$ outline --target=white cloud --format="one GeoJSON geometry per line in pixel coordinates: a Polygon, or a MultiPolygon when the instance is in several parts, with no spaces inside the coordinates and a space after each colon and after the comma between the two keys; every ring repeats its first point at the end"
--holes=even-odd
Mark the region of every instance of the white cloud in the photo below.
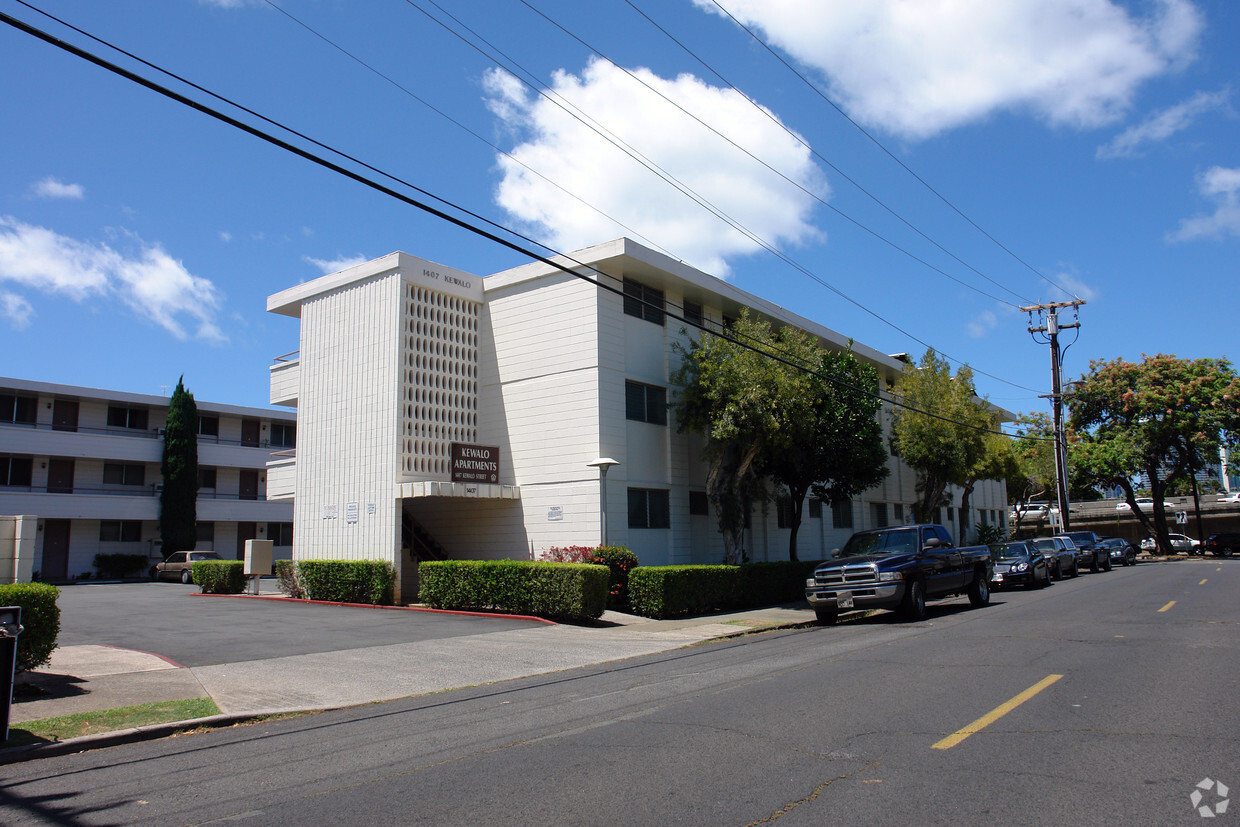
{"type": "Polygon", "coordinates": [[[227,231],[221,231],[219,234],[220,239],[224,242],[229,243],[232,241],[233,237],[231,233],[227,231]]]}
{"type": "Polygon", "coordinates": [[[970,336],[974,338],[980,338],[998,325],[998,318],[994,312],[988,310],[982,312],[972,320],[966,323],[966,328],[970,336]]]}
{"type": "Polygon", "coordinates": [[[1214,166],[1198,177],[1198,189],[1203,196],[1215,202],[1215,213],[1182,220],[1178,231],[1169,236],[1170,241],[1184,241],[1206,238],[1222,239],[1228,236],[1240,236],[1240,168],[1227,168],[1214,166]]]}
{"type": "Polygon", "coordinates": [[[34,314],[33,308],[25,298],[17,294],[6,292],[0,292],[0,315],[8,319],[12,327],[18,330],[22,330],[29,326],[31,318],[34,314]]]}
{"type": "Polygon", "coordinates": [[[364,263],[370,259],[363,255],[355,255],[353,256],[344,256],[329,260],[305,256],[304,260],[319,269],[324,275],[331,274],[364,263]]]}
{"type": "Polygon", "coordinates": [[[1136,156],[1145,144],[1164,140],[1174,134],[1188,128],[1199,115],[1226,106],[1230,96],[1230,90],[1225,89],[1215,93],[1199,92],[1187,101],[1153,114],[1144,121],[1124,131],[1108,143],[1099,147],[1096,154],[1099,159],[1110,159],[1136,156]]]}
{"type": "MultiPolygon", "coordinates": [[[[774,245],[796,244],[820,236],[809,220],[815,200],[706,128],[653,91],[651,87],[792,180],[825,199],[828,189],[807,148],[735,91],[710,86],[689,74],[666,80],[645,69],[632,70],[642,83],[605,61],[592,60],[579,77],[562,71],[553,77],[554,93],[591,116],[598,124],[752,233],[774,245]]],[[[520,142],[497,162],[502,175],[495,200],[551,248],[569,250],[619,235],[637,236],[710,273],[727,275],[727,258],[757,252],[759,245],[682,194],[548,99],[533,95],[509,76],[494,70],[485,77],[488,107],[520,142]],[[597,212],[572,196],[597,207],[597,212]]]]}
{"type": "Polygon", "coordinates": [[[32,191],[35,197],[49,199],[59,199],[82,200],[86,194],[83,186],[75,183],[67,184],[49,176],[35,183],[32,187],[32,191]]]}
{"type": "Polygon", "coordinates": [[[226,339],[213,319],[221,301],[217,288],[208,280],[191,274],[157,244],[149,246],[131,234],[124,237],[135,250],[123,253],[105,244],[83,242],[7,217],[0,217],[0,282],[11,282],[44,292],[64,294],[79,301],[92,297],[116,296],[135,311],[159,325],[179,339],[189,338],[181,321],[187,317],[196,323],[195,337],[218,342],[226,339]]]}
{"type": "MultiPolygon", "coordinates": [[[[1028,110],[1055,126],[1094,127],[1112,121],[1126,109],[1136,88],[1143,82],[1191,61],[1203,25],[1200,13],[1188,0],[1156,0],[1151,15],[1138,18],[1113,0],[872,0],[865,2],[822,2],[818,0],[727,0],[724,4],[737,19],[760,32],[764,39],[827,77],[832,97],[856,120],[916,140],[1007,110],[1028,110]]],[[[698,7],[720,14],[712,0],[693,0],[698,7]]]]}

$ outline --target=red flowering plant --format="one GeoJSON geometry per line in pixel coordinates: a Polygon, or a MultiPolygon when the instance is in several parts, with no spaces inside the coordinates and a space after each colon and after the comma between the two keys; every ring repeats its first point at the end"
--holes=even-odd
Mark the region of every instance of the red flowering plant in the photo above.
{"type": "Polygon", "coordinates": [[[606,546],[592,547],[578,546],[552,547],[540,556],[543,561],[593,564],[607,566],[610,571],[608,608],[617,609],[627,608],[628,602],[628,572],[639,563],[635,554],[626,548],[606,546]]]}

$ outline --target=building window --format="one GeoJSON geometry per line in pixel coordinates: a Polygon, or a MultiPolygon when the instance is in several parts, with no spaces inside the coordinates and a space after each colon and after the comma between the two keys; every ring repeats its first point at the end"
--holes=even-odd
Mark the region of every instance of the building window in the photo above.
{"type": "Polygon", "coordinates": [[[685,299],[683,308],[686,321],[695,325],[700,326],[704,325],[704,317],[702,305],[686,300],[685,299]]]}
{"type": "Polygon", "coordinates": [[[652,288],[633,280],[627,278],[623,280],[624,302],[624,313],[662,326],[664,322],[664,295],[663,291],[652,288]]]}
{"type": "Polygon", "coordinates": [[[836,529],[851,529],[853,525],[852,505],[851,500],[845,499],[839,499],[832,502],[832,527],[836,529]]]}
{"type": "Polygon", "coordinates": [[[196,542],[202,544],[209,544],[214,542],[214,522],[206,521],[208,522],[196,522],[196,542]]]}
{"type": "Polygon", "coordinates": [[[32,474],[33,462],[31,457],[20,457],[0,456],[0,486],[21,487],[30,487],[32,483],[32,474]]]}
{"type": "Polygon", "coordinates": [[[140,430],[147,430],[149,418],[147,408],[134,408],[123,406],[108,406],[108,426],[140,430]]]}
{"type": "Polygon", "coordinates": [[[666,389],[661,387],[626,381],[626,419],[660,425],[667,425],[667,412],[666,389]]]}
{"type": "Polygon", "coordinates": [[[293,546],[293,523],[289,522],[287,523],[268,523],[268,539],[272,541],[274,546],[293,546]]]}
{"type": "Polygon", "coordinates": [[[202,436],[219,437],[219,417],[212,415],[199,415],[198,420],[198,434],[202,436]]]}
{"type": "Polygon", "coordinates": [[[277,448],[291,448],[295,447],[296,441],[296,426],[292,424],[273,423],[270,428],[270,447],[277,448]]]}
{"type": "Polygon", "coordinates": [[[793,509],[791,500],[786,497],[779,497],[776,501],[777,528],[786,529],[791,527],[793,522],[793,509]]]}
{"type": "Polygon", "coordinates": [[[871,507],[872,527],[877,528],[887,527],[888,523],[887,503],[870,503],[871,507]]]}
{"type": "Polygon", "coordinates": [[[628,488],[628,528],[642,528],[663,529],[670,528],[670,517],[669,494],[668,490],[652,489],[628,488]]]}
{"type": "Polygon", "coordinates": [[[893,514],[894,520],[897,525],[900,525],[904,523],[904,504],[898,503],[893,505],[893,514]]]}
{"type": "Polygon", "coordinates": [[[108,485],[141,486],[145,484],[145,466],[138,464],[105,463],[103,471],[103,484],[108,485]]]}
{"type": "Polygon", "coordinates": [[[0,394],[0,422],[4,423],[36,425],[37,409],[37,398],[33,397],[21,396],[14,394],[0,394]]]}
{"type": "Polygon", "coordinates": [[[815,498],[811,498],[808,503],[809,519],[822,519],[823,513],[823,502],[820,500],[815,498]]]}
{"type": "Polygon", "coordinates": [[[708,500],[706,492],[702,491],[689,491],[689,512],[691,516],[708,516],[708,500]]]}
{"type": "Polygon", "coordinates": [[[100,542],[139,542],[141,538],[141,531],[142,525],[141,521],[100,520],[100,529],[99,538],[100,542]]]}
{"type": "Polygon", "coordinates": [[[212,467],[204,467],[200,466],[198,472],[198,484],[200,489],[209,489],[213,490],[217,488],[217,469],[212,467]]]}

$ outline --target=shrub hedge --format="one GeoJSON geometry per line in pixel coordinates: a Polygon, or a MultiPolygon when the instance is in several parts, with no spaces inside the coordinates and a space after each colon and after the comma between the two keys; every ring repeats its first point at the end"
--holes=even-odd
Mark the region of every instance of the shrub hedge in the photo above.
{"type": "Polygon", "coordinates": [[[629,576],[629,602],[633,613],[652,618],[664,618],[792,602],[804,599],[804,583],[818,562],[774,562],[749,564],[738,566],[716,565],[700,565],[641,567],[633,569],[629,576]]]}
{"type": "Polygon", "coordinates": [[[120,579],[132,575],[144,574],[150,559],[144,554],[106,553],[95,554],[93,561],[93,567],[97,570],[100,579],[120,579]]]}
{"type": "Polygon", "coordinates": [[[393,589],[395,578],[395,571],[391,564],[384,561],[364,560],[296,560],[296,571],[306,598],[314,600],[348,603],[360,603],[376,605],[391,605],[393,601],[393,589]]]}
{"type": "Polygon", "coordinates": [[[590,620],[600,617],[607,604],[610,570],[602,565],[502,560],[498,561],[451,560],[422,562],[419,566],[419,601],[434,608],[461,610],[484,610],[570,620],[590,620]]]}
{"type": "Polygon", "coordinates": [[[244,573],[244,562],[239,560],[209,560],[207,561],[197,561],[192,564],[192,581],[200,587],[203,594],[238,594],[246,590],[247,578],[244,573]]]}
{"type": "Polygon", "coordinates": [[[594,550],[592,558],[593,563],[607,566],[610,573],[607,607],[611,609],[627,609],[629,604],[628,587],[630,571],[639,565],[637,555],[625,547],[601,546],[594,550]]]}
{"type": "Polygon", "coordinates": [[[60,591],[56,587],[42,583],[0,584],[0,606],[21,606],[21,622],[24,629],[18,639],[16,655],[16,668],[18,672],[33,670],[48,663],[57,643],[60,626],[60,612],[57,602],[60,591]]]}

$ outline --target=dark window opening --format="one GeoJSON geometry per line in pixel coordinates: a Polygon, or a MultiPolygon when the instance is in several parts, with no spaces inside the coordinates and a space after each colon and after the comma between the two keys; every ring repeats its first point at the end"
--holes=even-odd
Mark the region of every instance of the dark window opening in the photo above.
{"type": "Polygon", "coordinates": [[[667,425],[667,405],[665,388],[626,381],[626,419],[659,425],[667,425]]]}
{"type": "Polygon", "coordinates": [[[662,326],[664,322],[664,310],[665,304],[663,291],[652,288],[638,282],[626,278],[623,283],[624,297],[624,313],[662,326]]]}
{"type": "Polygon", "coordinates": [[[669,494],[668,490],[629,488],[628,493],[629,528],[642,528],[663,529],[670,528],[670,513],[669,494]]]}
{"type": "Polygon", "coordinates": [[[147,430],[149,421],[149,414],[146,408],[133,408],[122,406],[108,406],[108,426],[140,430],[147,430]]]}
{"type": "Polygon", "coordinates": [[[689,491],[689,513],[693,516],[708,516],[708,498],[706,492],[702,491],[689,491]]]}

